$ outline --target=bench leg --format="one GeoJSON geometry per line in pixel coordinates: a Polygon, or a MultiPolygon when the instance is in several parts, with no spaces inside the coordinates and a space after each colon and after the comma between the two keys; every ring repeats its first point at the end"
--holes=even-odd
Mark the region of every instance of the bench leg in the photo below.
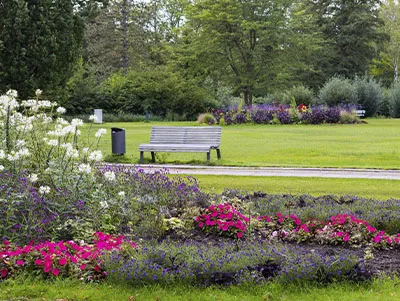
{"type": "Polygon", "coordinates": [[[207,154],[207,161],[210,161],[210,151],[208,151],[207,154]]]}
{"type": "Polygon", "coordinates": [[[220,149],[216,149],[217,154],[217,158],[220,159],[221,159],[221,156],[220,149]]]}
{"type": "Polygon", "coordinates": [[[152,161],[154,164],[155,160],[155,153],[153,152],[151,152],[152,161]]]}
{"type": "Polygon", "coordinates": [[[140,159],[139,163],[142,164],[144,163],[144,152],[142,151],[140,151],[140,159]]]}

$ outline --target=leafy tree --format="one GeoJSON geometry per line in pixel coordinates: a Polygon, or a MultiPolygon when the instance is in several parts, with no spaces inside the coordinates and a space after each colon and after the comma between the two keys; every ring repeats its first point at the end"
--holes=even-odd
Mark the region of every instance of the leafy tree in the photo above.
{"type": "Polygon", "coordinates": [[[388,36],[388,41],[385,41],[382,51],[380,53],[380,58],[374,62],[372,73],[377,76],[385,78],[391,77],[389,82],[398,82],[399,75],[400,53],[400,6],[397,0],[385,0],[380,8],[379,12],[384,24],[381,31],[388,36]]]}
{"type": "Polygon", "coordinates": [[[84,29],[83,17],[79,14],[81,1],[49,0],[9,0],[0,2],[0,13],[1,17],[0,26],[0,90],[11,88],[18,90],[21,97],[25,98],[31,95],[37,87],[54,94],[63,87],[70,76],[75,62],[79,57],[84,29]]]}
{"type": "Polygon", "coordinates": [[[307,43],[311,37],[308,26],[301,27],[299,20],[305,21],[305,13],[298,1],[283,0],[275,1],[256,0],[252,1],[222,0],[196,0],[189,3],[186,8],[187,25],[184,32],[188,38],[185,50],[189,59],[185,61],[189,67],[195,65],[196,70],[203,73],[204,78],[211,75],[216,78],[216,82],[223,80],[230,83],[236,90],[236,94],[242,94],[245,105],[251,105],[254,93],[258,90],[262,94],[273,88],[273,83],[286,83],[291,80],[298,70],[307,68],[303,63],[313,43],[307,43]]]}
{"type": "Polygon", "coordinates": [[[323,81],[335,75],[341,75],[350,78],[356,75],[364,75],[368,70],[368,65],[376,54],[375,49],[376,45],[382,38],[377,29],[382,25],[378,16],[378,9],[380,0],[310,0],[308,3],[311,10],[316,16],[316,24],[321,27],[326,43],[324,49],[319,55],[318,64],[320,68],[323,81]]]}

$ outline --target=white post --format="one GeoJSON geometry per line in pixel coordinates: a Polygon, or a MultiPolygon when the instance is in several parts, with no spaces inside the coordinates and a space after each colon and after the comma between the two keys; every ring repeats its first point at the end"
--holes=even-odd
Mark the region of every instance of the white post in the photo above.
{"type": "Polygon", "coordinates": [[[102,109],[95,109],[94,111],[94,115],[97,117],[95,121],[93,122],[98,123],[102,123],[102,109]]]}

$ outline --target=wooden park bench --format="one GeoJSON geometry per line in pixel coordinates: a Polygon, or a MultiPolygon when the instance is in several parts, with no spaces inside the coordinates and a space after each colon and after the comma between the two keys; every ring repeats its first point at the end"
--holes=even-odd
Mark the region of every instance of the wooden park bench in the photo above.
{"type": "Polygon", "coordinates": [[[155,162],[155,152],[205,152],[207,155],[207,161],[210,161],[210,150],[215,149],[217,153],[217,158],[220,159],[221,155],[219,147],[222,130],[222,128],[218,126],[193,126],[189,127],[167,126],[155,126],[151,128],[150,144],[142,144],[139,146],[140,156],[140,163],[144,163],[144,152],[151,152],[152,162],[155,162]]]}

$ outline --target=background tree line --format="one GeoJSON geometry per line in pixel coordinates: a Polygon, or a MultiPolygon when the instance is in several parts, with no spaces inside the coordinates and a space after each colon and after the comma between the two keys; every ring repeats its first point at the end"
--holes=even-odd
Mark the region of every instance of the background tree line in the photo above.
{"type": "Polygon", "coordinates": [[[44,90],[48,97],[59,101],[68,108],[70,114],[89,113],[95,108],[102,108],[107,112],[126,112],[142,114],[146,111],[159,116],[179,116],[183,118],[193,118],[200,112],[237,103],[241,99],[245,105],[277,99],[286,91],[300,87],[317,93],[330,79],[340,77],[352,79],[369,76],[387,88],[397,82],[400,35],[399,17],[400,8],[396,0],[151,0],[144,1],[122,0],[0,0],[0,92],[12,88],[18,90],[22,98],[31,97],[37,87],[44,90]]]}

